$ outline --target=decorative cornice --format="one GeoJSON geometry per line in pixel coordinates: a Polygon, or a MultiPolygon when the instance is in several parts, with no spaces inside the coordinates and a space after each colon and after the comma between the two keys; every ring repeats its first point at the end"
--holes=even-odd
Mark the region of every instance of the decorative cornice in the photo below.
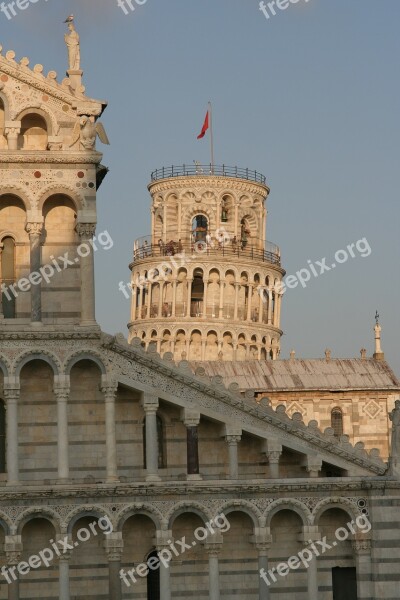
{"type": "Polygon", "coordinates": [[[126,498],[145,497],[149,500],[163,496],[175,496],[179,498],[189,496],[206,499],[222,493],[227,502],[231,496],[246,494],[259,494],[263,496],[268,495],[274,500],[278,494],[293,494],[293,498],[297,498],[302,494],[317,494],[317,500],[321,495],[331,496],[333,492],[343,494],[344,499],[351,493],[377,492],[380,496],[382,491],[390,489],[395,490],[400,494],[400,481],[387,478],[383,478],[334,480],[327,478],[325,479],[306,480],[303,482],[286,480],[272,480],[268,482],[253,480],[238,482],[231,482],[230,480],[189,482],[185,481],[170,481],[151,483],[145,481],[130,483],[97,484],[53,485],[18,486],[14,487],[0,488],[0,509],[3,502],[10,501],[16,502],[28,499],[46,501],[50,499],[54,500],[72,498],[77,500],[91,498],[126,498]]]}
{"type": "Polygon", "coordinates": [[[215,176],[190,175],[185,177],[177,177],[167,178],[161,181],[151,182],[148,186],[150,193],[154,194],[175,189],[187,189],[200,187],[214,189],[230,189],[260,195],[264,198],[268,195],[269,189],[263,185],[243,179],[231,177],[215,176]]]}
{"type": "Polygon", "coordinates": [[[93,165],[100,164],[103,156],[101,153],[97,152],[64,152],[53,152],[49,151],[43,152],[33,152],[27,151],[23,153],[18,151],[0,150],[0,164],[11,164],[15,163],[26,164],[70,164],[93,165]]]}

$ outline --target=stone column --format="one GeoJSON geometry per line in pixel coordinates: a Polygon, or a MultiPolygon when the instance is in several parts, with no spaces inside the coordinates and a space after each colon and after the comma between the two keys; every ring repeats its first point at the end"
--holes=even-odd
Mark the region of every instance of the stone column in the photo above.
{"type": "Polygon", "coordinates": [[[138,319],[142,319],[142,313],[143,295],[143,285],[142,283],[139,287],[138,307],[138,319]]]}
{"type": "Polygon", "coordinates": [[[272,325],[272,320],[273,314],[272,316],[273,300],[273,293],[271,288],[267,288],[268,298],[268,303],[267,320],[267,324],[272,325]]]}
{"type": "Polygon", "coordinates": [[[1,290],[2,278],[2,253],[4,246],[1,242],[0,245],[0,319],[2,319],[4,318],[2,302],[2,294],[1,290]]]}
{"type": "Polygon", "coordinates": [[[159,398],[149,393],[143,393],[142,404],[145,414],[146,447],[146,470],[147,472],[146,481],[159,481],[160,479],[158,472],[158,446],[157,423],[157,412],[159,405],[159,398]]]}
{"type": "Polygon", "coordinates": [[[20,388],[19,381],[15,380],[9,380],[12,378],[5,378],[4,383],[4,394],[6,402],[6,432],[7,454],[7,485],[17,485],[19,482],[19,464],[18,423],[18,403],[20,396],[20,388]]]}
{"type": "Polygon", "coordinates": [[[187,279],[187,286],[188,284],[187,291],[187,307],[186,316],[189,317],[190,317],[191,313],[191,301],[192,283],[193,279],[187,279]]]}
{"type": "Polygon", "coordinates": [[[18,150],[18,138],[20,133],[21,125],[20,121],[10,121],[5,123],[5,135],[7,139],[8,145],[9,150],[18,150]]]}
{"type": "MultiPolygon", "coordinates": [[[[69,563],[71,556],[71,551],[67,551],[60,556],[58,560],[59,560],[59,600],[70,600],[70,582],[69,563]]],[[[65,536],[65,534],[57,534],[56,538],[57,542],[62,541],[67,537],[69,542],[67,543],[72,544],[72,539],[71,535],[65,536]]]]}
{"type": "Polygon", "coordinates": [[[163,300],[164,288],[165,282],[163,281],[159,281],[159,293],[158,314],[158,318],[162,318],[162,310],[163,300]]]}
{"type": "Polygon", "coordinates": [[[247,311],[247,315],[246,320],[249,321],[251,320],[251,316],[252,300],[253,288],[252,284],[248,284],[248,298],[247,311]]]}
{"type": "Polygon", "coordinates": [[[198,427],[200,420],[200,413],[188,409],[184,409],[182,418],[187,429],[187,480],[197,480],[202,478],[199,472],[199,463],[198,440],[198,427]]]}
{"type": "Polygon", "coordinates": [[[239,295],[240,283],[236,283],[234,284],[235,290],[234,311],[234,320],[238,320],[238,311],[239,295]]]}
{"type": "Polygon", "coordinates": [[[263,322],[263,314],[264,294],[264,287],[260,287],[258,291],[259,293],[259,309],[258,322],[261,323],[263,322]]]}
{"type": "MultiPolygon", "coordinates": [[[[171,562],[165,567],[161,562],[159,567],[160,571],[160,600],[171,600],[170,576],[171,562]]],[[[171,552],[170,545],[174,541],[172,537],[172,531],[167,530],[163,531],[156,531],[156,544],[157,552],[161,552],[164,548],[170,550],[171,552]]]]}
{"type": "MultiPolygon", "coordinates": [[[[21,536],[13,535],[15,536],[5,536],[5,550],[7,565],[10,566],[16,566],[20,562],[22,550],[21,536]]],[[[19,592],[19,581],[18,577],[20,577],[19,573],[14,573],[17,577],[15,581],[11,573],[8,573],[12,583],[7,582],[8,584],[8,600],[19,600],[20,597],[19,592]]]]}
{"type": "Polygon", "coordinates": [[[153,283],[149,282],[147,284],[147,319],[150,319],[151,315],[151,311],[152,291],[152,284],[153,283]]]}
{"type": "MultiPolygon", "coordinates": [[[[308,599],[311,600],[317,599],[319,594],[318,587],[318,559],[313,550],[311,548],[312,559],[307,570],[308,586],[308,599]]],[[[305,546],[307,549],[314,542],[321,539],[321,535],[318,530],[318,526],[304,526],[302,535],[305,546]]]]}
{"type": "Polygon", "coordinates": [[[302,466],[304,466],[309,474],[310,478],[318,478],[320,472],[322,468],[322,458],[318,455],[307,455],[302,462],[302,466]]]}
{"type": "Polygon", "coordinates": [[[95,232],[96,225],[93,223],[77,223],[76,230],[80,239],[80,255],[78,254],[80,261],[81,289],[81,325],[92,325],[96,324],[95,317],[95,304],[94,281],[94,265],[93,248],[91,244],[92,239],[95,232]]]}
{"type": "Polygon", "coordinates": [[[175,279],[172,284],[173,288],[172,301],[172,315],[170,316],[175,317],[176,315],[176,302],[177,284],[177,280],[175,279]]]}
{"type": "Polygon", "coordinates": [[[233,480],[238,480],[238,444],[241,440],[242,430],[240,429],[227,426],[225,428],[225,439],[228,445],[229,457],[229,478],[233,480]]]}
{"type": "Polygon", "coordinates": [[[104,394],[105,408],[106,447],[106,463],[107,481],[112,482],[119,481],[117,473],[117,460],[116,437],[115,408],[115,403],[118,384],[104,376],[102,376],[102,385],[101,390],[104,394]]]}
{"type": "Polygon", "coordinates": [[[131,321],[135,321],[136,319],[137,298],[137,289],[136,285],[132,285],[132,296],[131,315],[131,321]]]}
{"type": "Polygon", "coordinates": [[[208,292],[208,287],[209,281],[207,280],[205,281],[204,282],[204,286],[203,305],[203,318],[206,318],[207,316],[207,312],[208,292]]]}
{"type": "Polygon", "coordinates": [[[265,440],[263,451],[266,455],[268,459],[269,463],[270,478],[277,479],[280,477],[279,471],[279,463],[280,457],[282,453],[282,445],[276,440],[270,440],[265,440]]]}
{"type": "Polygon", "coordinates": [[[220,289],[219,308],[219,318],[223,318],[224,300],[224,294],[225,282],[224,280],[220,280],[219,285],[220,289]]]}
{"type": "Polygon", "coordinates": [[[268,570],[269,566],[268,564],[269,552],[272,541],[269,528],[263,527],[255,528],[255,533],[252,540],[257,548],[258,554],[259,589],[259,600],[269,600],[269,585],[261,575],[262,574],[266,575],[268,582],[268,570]]]}
{"type": "Polygon", "coordinates": [[[123,545],[122,532],[112,532],[105,537],[104,545],[106,553],[108,557],[109,565],[109,591],[108,596],[109,600],[122,600],[122,589],[120,576],[122,552],[123,552],[123,545]]]}
{"type": "MultiPolygon", "coordinates": [[[[27,222],[25,229],[29,235],[30,245],[30,273],[38,273],[41,266],[41,248],[40,243],[43,224],[42,222],[27,222]]],[[[42,319],[41,310],[41,282],[31,286],[30,288],[31,298],[31,319],[32,323],[40,323],[42,319]]]]}
{"type": "Polygon", "coordinates": [[[360,600],[372,600],[375,596],[374,584],[372,578],[373,570],[371,552],[371,540],[364,534],[360,533],[355,534],[355,538],[352,542],[352,547],[355,554],[357,579],[357,595],[360,600]]]}
{"type": "Polygon", "coordinates": [[[57,422],[58,444],[58,478],[62,481],[67,481],[69,478],[69,451],[68,428],[68,402],[70,391],[69,377],[63,377],[65,378],[60,377],[55,377],[54,384],[54,392],[57,403],[57,422]]]}
{"type": "Polygon", "coordinates": [[[218,557],[221,551],[222,545],[222,535],[218,532],[206,538],[205,548],[208,554],[209,560],[209,600],[220,600],[220,592],[219,569],[219,561],[218,557]]]}

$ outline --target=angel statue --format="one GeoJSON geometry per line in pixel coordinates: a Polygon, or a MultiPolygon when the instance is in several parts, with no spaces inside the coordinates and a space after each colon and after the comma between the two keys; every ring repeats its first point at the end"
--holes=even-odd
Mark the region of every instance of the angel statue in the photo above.
{"type": "Polygon", "coordinates": [[[68,54],[69,70],[73,70],[80,71],[80,40],[79,35],[76,31],[72,15],[67,20],[69,32],[71,32],[64,35],[65,42],[68,50],[68,54]]]}
{"type": "Polygon", "coordinates": [[[95,149],[96,139],[97,135],[102,143],[108,145],[110,144],[109,140],[102,123],[98,121],[96,124],[94,117],[85,116],[81,116],[79,120],[76,124],[73,131],[72,140],[70,147],[73,146],[80,138],[80,145],[82,149],[91,150],[95,149]]]}

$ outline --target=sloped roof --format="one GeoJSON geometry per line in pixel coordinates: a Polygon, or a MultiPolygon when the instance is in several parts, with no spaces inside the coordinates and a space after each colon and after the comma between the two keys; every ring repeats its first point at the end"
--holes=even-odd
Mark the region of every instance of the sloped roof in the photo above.
{"type": "Polygon", "coordinates": [[[211,377],[218,375],[222,377],[225,385],[236,382],[241,390],[251,389],[259,391],[335,390],[389,390],[395,392],[400,391],[400,383],[387,363],[373,359],[310,359],[306,360],[296,359],[284,360],[238,361],[232,362],[216,361],[190,362],[191,366],[195,372],[200,366],[204,369],[206,374],[211,377]]]}

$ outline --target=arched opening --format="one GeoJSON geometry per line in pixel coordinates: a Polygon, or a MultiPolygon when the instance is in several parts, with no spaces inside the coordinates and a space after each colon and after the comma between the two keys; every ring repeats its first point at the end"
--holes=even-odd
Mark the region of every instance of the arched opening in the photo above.
{"type": "Polygon", "coordinates": [[[42,116],[32,113],[23,117],[21,124],[21,131],[18,138],[18,150],[47,150],[48,137],[47,126],[45,119],[42,116]]]}
{"type": "MultiPolygon", "coordinates": [[[[126,582],[122,583],[124,591],[123,596],[125,598],[132,597],[133,592],[135,597],[143,599],[152,598],[159,600],[159,595],[148,596],[148,584],[147,577],[137,577],[137,573],[133,569],[143,562],[149,561],[152,555],[154,546],[154,540],[156,533],[156,526],[152,518],[145,514],[131,514],[125,521],[122,527],[123,549],[121,565],[126,573],[126,582]]],[[[156,581],[152,580],[152,593],[157,591],[156,585],[156,581]]]]}
{"type": "Polygon", "coordinates": [[[193,277],[192,287],[191,292],[191,313],[190,313],[192,317],[199,317],[203,316],[203,306],[204,290],[203,271],[200,269],[195,269],[193,277]]]}
{"type": "Polygon", "coordinates": [[[15,240],[9,236],[2,239],[1,266],[1,278],[2,290],[1,295],[2,303],[2,307],[4,318],[16,318],[16,297],[11,287],[16,283],[16,269],[15,246],[15,240]]]}
{"type": "Polygon", "coordinates": [[[344,431],[343,424],[343,413],[340,407],[336,407],[332,409],[331,414],[331,427],[333,428],[335,437],[339,437],[343,435],[344,431]]]}
{"type": "MultiPolygon", "coordinates": [[[[295,511],[288,509],[282,509],[272,516],[270,527],[272,538],[272,544],[269,559],[271,566],[276,569],[283,557],[296,556],[303,548],[301,537],[303,530],[303,523],[301,517],[295,511]]],[[[298,600],[306,600],[308,588],[307,573],[306,569],[300,568],[297,570],[292,570],[284,577],[278,577],[277,581],[272,580],[270,589],[273,595],[291,598],[298,598],[298,600]]]]}
{"type": "MultiPolygon", "coordinates": [[[[42,281],[42,313],[45,318],[65,318],[79,320],[81,310],[80,289],[81,285],[80,266],[80,258],[77,253],[78,235],[75,230],[77,220],[76,207],[71,198],[62,194],[56,194],[48,198],[43,204],[44,229],[43,233],[44,243],[41,250],[42,264],[52,264],[52,258],[64,255],[76,262],[74,265],[64,266],[61,260],[57,260],[61,270],[56,269],[49,282],[42,281]]],[[[86,253],[86,247],[82,246],[83,253],[86,253]]]]}
{"type": "Polygon", "coordinates": [[[146,563],[151,566],[149,568],[147,578],[147,600],[160,600],[160,563],[158,557],[158,553],[156,550],[152,550],[148,555],[146,559],[146,563]]]}
{"type": "Polygon", "coordinates": [[[195,243],[201,241],[206,241],[206,237],[209,229],[208,220],[206,216],[201,214],[197,214],[192,220],[192,242],[195,243]]]}
{"type": "MultiPolygon", "coordinates": [[[[59,566],[58,561],[54,559],[50,559],[47,565],[42,561],[33,569],[29,569],[20,579],[19,588],[21,598],[32,598],[36,597],[44,600],[54,598],[58,596],[59,577],[59,566]]],[[[49,519],[40,516],[30,519],[23,527],[21,533],[22,551],[20,559],[23,563],[28,563],[32,556],[37,556],[41,550],[51,548],[51,542],[55,540],[56,532],[54,525],[49,519]]]]}
{"type": "Polygon", "coordinates": [[[201,357],[202,349],[202,336],[200,330],[193,330],[190,337],[189,356],[188,360],[194,360],[199,361],[203,358],[201,357]]]}
{"type": "MultiPolygon", "coordinates": [[[[165,446],[164,425],[163,421],[160,415],[156,415],[157,431],[157,435],[158,457],[158,468],[162,469],[166,468],[166,455],[165,446]]],[[[146,416],[143,422],[143,468],[146,469],[147,468],[146,463],[146,416]]]]}
{"type": "Polygon", "coordinates": [[[6,413],[4,401],[0,398],[0,473],[6,473],[6,413]]]}

